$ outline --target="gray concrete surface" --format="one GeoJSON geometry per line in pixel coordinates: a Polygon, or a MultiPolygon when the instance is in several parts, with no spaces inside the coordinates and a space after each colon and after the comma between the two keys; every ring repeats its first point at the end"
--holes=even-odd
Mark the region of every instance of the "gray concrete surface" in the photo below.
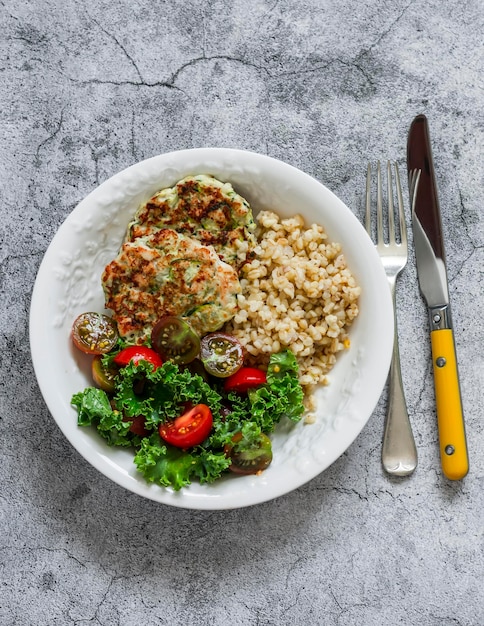
{"type": "Polygon", "coordinates": [[[220,1],[103,1],[3,0],[0,4],[0,39],[1,305],[0,623],[5,626],[206,624],[378,626],[382,625],[477,626],[484,624],[483,547],[483,276],[484,256],[482,147],[483,143],[483,13],[479,1],[396,0],[220,1]],[[56,230],[77,203],[102,181],[136,161],[170,150],[204,146],[227,146],[263,152],[301,168],[331,188],[361,218],[366,162],[390,158],[405,164],[406,134],[412,118],[422,111],[430,120],[447,248],[449,276],[472,470],[463,482],[451,483],[440,474],[426,312],[418,291],[413,253],[401,280],[398,297],[403,375],[421,462],[415,474],[407,479],[389,479],[381,470],[380,455],[386,395],[382,397],[370,421],[350,449],[325,472],[292,494],[253,508],[223,512],[200,512],[176,509],[146,501],[116,486],[86,463],[66,441],[47,410],[36,383],[29,353],[28,311],[37,268],[56,230]]]}

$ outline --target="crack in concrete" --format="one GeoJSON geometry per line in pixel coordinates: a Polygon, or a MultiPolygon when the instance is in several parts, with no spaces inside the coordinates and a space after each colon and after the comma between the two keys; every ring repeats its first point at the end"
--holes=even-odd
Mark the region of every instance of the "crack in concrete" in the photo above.
{"type": "MultiPolygon", "coordinates": [[[[106,590],[97,604],[96,609],[94,613],[94,618],[99,624],[103,623],[99,616],[99,613],[109,594],[112,588],[114,583],[118,577],[112,576],[107,586],[106,590]]],[[[119,611],[115,608],[117,615],[117,626],[119,626],[120,622],[120,618],[119,611]]]]}
{"type": "Polygon", "coordinates": [[[136,151],[135,130],[135,112],[133,108],[131,116],[130,135],[130,148],[131,154],[135,162],[139,161],[138,156],[136,151]]]}
{"type": "Polygon", "coordinates": [[[386,30],[382,31],[373,43],[372,43],[365,49],[360,52],[349,65],[351,65],[361,72],[371,87],[375,89],[375,83],[369,73],[367,73],[360,63],[364,59],[369,57],[371,53],[395,27],[403,17],[410,7],[416,3],[416,0],[411,0],[400,12],[394,20],[389,25],[386,30]]]}
{"type": "Polygon", "coordinates": [[[100,626],[103,626],[103,624],[97,617],[91,618],[79,619],[75,620],[71,617],[69,616],[70,618],[73,622],[74,626],[77,626],[85,623],[90,625],[97,624],[100,626]]]}
{"type": "MultiPolygon", "coordinates": [[[[442,615],[436,612],[435,613],[431,610],[427,613],[431,618],[436,620],[437,623],[442,624],[453,624],[456,626],[462,626],[462,622],[458,619],[450,615],[442,615]]],[[[441,608],[433,605],[433,609],[437,609],[437,611],[441,608]]],[[[424,617],[428,617],[426,613],[424,617]]]]}
{"type": "Polygon", "coordinates": [[[206,28],[206,17],[205,12],[202,11],[201,26],[202,30],[201,45],[202,50],[202,54],[205,58],[206,54],[206,40],[207,42],[206,35],[207,35],[206,28]]]}
{"type": "Polygon", "coordinates": [[[332,491],[346,495],[357,495],[360,500],[368,502],[369,500],[368,495],[363,495],[355,489],[354,488],[332,487],[331,490],[332,491]]]}
{"type": "MultiPolygon", "coordinates": [[[[99,25],[101,29],[118,44],[134,67],[140,80],[118,80],[96,79],[79,80],[65,74],[70,81],[83,85],[104,85],[125,86],[146,87],[150,88],[157,87],[163,87],[176,90],[186,95],[185,91],[175,84],[182,73],[188,68],[203,63],[213,61],[225,61],[231,63],[237,63],[264,73],[271,78],[276,79],[324,71],[335,65],[339,64],[347,68],[353,69],[360,73],[368,85],[374,89],[375,83],[371,75],[360,62],[378,44],[379,40],[370,45],[367,49],[361,52],[352,60],[347,60],[339,58],[332,59],[325,63],[302,69],[282,71],[277,72],[274,68],[268,68],[243,58],[227,55],[206,55],[203,50],[205,43],[202,47],[203,55],[187,61],[178,67],[166,81],[148,81],[144,79],[137,65],[121,43],[99,25]]],[[[388,29],[388,33],[401,16],[388,29]]]]}
{"type": "Polygon", "coordinates": [[[82,85],[104,85],[123,86],[146,87],[150,88],[157,87],[164,87],[178,91],[186,95],[182,89],[165,81],[156,81],[152,82],[144,81],[120,80],[119,81],[113,80],[104,80],[92,78],[85,80],[78,80],[62,72],[61,72],[69,81],[82,85]]]}
{"type": "Polygon", "coordinates": [[[175,83],[181,73],[186,69],[199,63],[208,62],[216,60],[226,60],[224,61],[239,63],[247,67],[253,68],[259,71],[264,71],[271,77],[270,73],[266,68],[237,57],[231,57],[227,55],[213,55],[211,56],[205,56],[197,57],[186,62],[173,72],[169,79],[165,81],[146,81],[141,76],[139,81],[131,80],[110,80],[93,78],[85,80],[79,80],[68,75],[61,71],[60,73],[73,83],[84,85],[104,85],[125,86],[146,87],[150,88],[159,87],[163,87],[175,90],[186,95],[185,91],[176,85],[175,83]]]}
{"type": "Polygon", "coordinates": [[[341,612],[342,611],[344,610],[343,607],[338,600],[332,588],[330,587],[328,587],[330,594],[333,599],[334,602],[341,612]]]}
{"type": "Polygon", "coordinates": [[[169,85],[173,86],[179,75],[187,68],[203,62],[218,60],[239,63],[247,67],[266,72],[270,76],[271,76],[270,72],[264,67],[238,57],[234,57],[227,55],[213,55],[207,56],[203,55],[203,56],[194,58],[184,63],[173,73],[168,81],[169,85]]]}
{"type": "Polygon", "coordinates": [[[284,605],[281,609],[281,614],[282,616],[289,612],[290,610],[298,605],[300,597],[302,593],[302,589],[304,589],[304,585],[301,586],[303,587],[298,588],[295,594],[295,597],[293,601],[284,605]]]}
{"type": "MultiPolygon", "coordinates": [[[[265,67],[238,57],[234,57],[229,55],[215,55],[207,56],[204,54],[200,57],[195,58],[181,65],[172,75],[166,84],[173,85],[181,72],[188,67],[204,61],[217,60],[225,60],[231,62],[237,62],[243,65],[266,73],[270,78],[277,78],[317,72],[326,69],[338,63],[346,67],[355,69],[361,73],[370,86],[374,87],[374,82],[371,77],[361,65],[359,61],[371,51],[375,47],[391,32],[411,6],[415,4],[416,0],[412,0],[401,11],[389,26],[369,47],[358,54],[353,61],[349,61],[338,58],[329,61],[321,65],[317,65],[306,69],[300,69],[283,72],[275,72],[265,67]]],[[[278,2],[275,3],[268,12],[271,12],[277,6],[278,2]]]]}
{"type": "Polygon", "coordinates": [[[90,146],[90,150],[92,159],[94,163],[94,175],[96,186],[99,186],[100,182],[99,177],[99,158],[98,158],[95,150],[91,144],[90,146]]]}
{"type": "Polygon", "coordinates": [[[65,548],[53,548],[42,546],[30,546],[26,545],[17,547],[9,545],[7,546],[1,546],[0,551],[4,551],[11,550],[18,552],[35,552],[44,551],[52,553],[64,553],[68,558],[73,560],[78,563],[81,567],[86,568],[86,564],[72,554],[65,548]]]}
{"type": "Polygon", "coordinates": [[[7,15],[13,19],[17,21],[20,21],[18,17],[14,15],[9,11],[5,5],[5,4],[4,0],[0,1],[0,6],[2,6],[5,10],[7,15]]]}
{"type": "MultiPolygon", "coordinates": [[[[357,62],[360,57],[360,55],[353,61],[347,61],[337,58],[331,60],[323,64],[313,66],[305,69],[301,69],[284,72],[280,72],[277,74],[277,78],[282,77],[287,77],[313,73],[326,70],[337,64],[341,64],[345,67],[355,69],[362,74],[367,83],[372,87],[374,87],[374,82],[369,74],[357,62]]],[[[270,72],[266,70],[270,77],[271,76],[270,72]]]]}
{"type": "Polygon", "coordinates": [[[143,77],[138,66],[123,44],[112,34],[105,29],[101,24],[86,11],[86,13],[91,21],[108,37],[115,42],[116,45],[121,49],[125,56],[134,68],[139,78],[141,83],[145,82],[143,77]]]}
{"type": "Polygon", "coordinates": [[[30,38],[26,35],[21,35],[19,36],[13,36],[9,37],[10,40],[15,41],[21,41],[28,44],[30,46],[35,46],[39,45],[48,41],[48,39],[44,36],[46,35],[42,35],[37,39],[33,38],[30,38]]]}
{"type": "Polygon", "coordinates": [[[460,211],[459,218],[463,225],[465,234],[472,248],[469,254],[461,261],[454,274],[449,280],[449,284],[452,284],[461,274],[464,268],[475,253],[476,251],[481,250],[484,246],[477,244],[471,234],[470,229],[465,216],[466,209],[461,190],[459,187],[458,191],[460,206],[460,211]]]}
{"type": "MultiPolygon", "coordinates": [[[[387,28],[378,38],[352,60],[345,60],[340,58],[332,59],[326,63],[303,69],[284,71],[279,72],[242,58],[229,55],[206,55],[206,38],[205,15],[202,20],[202,56],[191,59],[178,67],[166,81],[146,81],[133,57],[119,39],[102,26],[99,21],[94,18],[86,11],[89,20],[97,26],[118,47],[134,69],[139,80],[112,80],[91,78],[86,80],[80,80],[60,72],[72,82],[83,85],[106,85],[144,87],[151,88],[162,87],[176,90],[186,95],[184,91],[175,84],[180,75],[188,68],[198,64],[217,60],[237,63],[264,73],[272,78],[278,78],[318,72],[323,71],[337,64],[353,69],[360,73],[369,86],[374,88],[374,82],[370,73],[366,71],[361,61],[365,57],[391,32],[416,0],[412,0],[404,7],[387,28]]],[[[278,4],[277,0],[267,13],[272,12],[278,4]]]]}
{"type": "Polygon", "coordinates": [[[421,385],[420,389],[417,395],[417,400],[413,408],[413,411],[410,411],[414,414],[417,413],[417,408],[422,406],[423,398],[425,390],[428,388],[428,379],[432,372],[432,363],[431,358],[427,359],[427,363],[421,385]]]}
{"type": "Polygon", "coordinates": [[[263,14],[259,20],[259,21],[262,25],[262,23],[265,17],[271,14],[279,4],[279,0],[275,0],[275,1],[271,7],[269,7],[267,11],[263,14]]]}
{"type": "Polygon", "coordinates": [[[24,254],[17,254],[19,255],[12,254],[5,256],[0,262],[0,269],[8,265],[11,261],[15,261],[23,259],[28,259],[36,257],[43,255],[45,251],[34,251],[24,254]]]}
{"type": "Polygon", "coordinates": [[[52,133],[37,146],[34,156],[34,164],[37,168],[41,165],[40,152],[48,143],[54,139],[61,130],[64,118],[64,112],[66,107],[64,106],[61,110],[59,119],[56,127],[52,133]]]}
{"type": "Polygon", "coordinates": [[[390,33],[402,18],[409,8],[415,4],[416,4],[416,0],[412,0],[412,1],[408,3],[406,7],[404,7],[387,29],[387,30],[383,32],[376,42],[377,45],[390,33]]]}
{"type": "Polygon", "coordinates": [[[360,53],[357,57],[357,59],[368,54],[370,52],[381,43],[384,38],[389,34],[403,17],[410,7],[416,4],[417,0],[411,0],[400,12],[394,20],[390,24],[386,30],[382,31],[375,41],[365,50],[360,53]]]}
{"type": "Polygon", "coordinates": [[[286,591],[288,589],[290,584],[289,580],[294,570],[298,567],[301,562],[306,561],[308,560],[308,556],[299,556],[295,561],[290,564],[288,569],[287,570],[285,581],[285,587],[286,591]]]}

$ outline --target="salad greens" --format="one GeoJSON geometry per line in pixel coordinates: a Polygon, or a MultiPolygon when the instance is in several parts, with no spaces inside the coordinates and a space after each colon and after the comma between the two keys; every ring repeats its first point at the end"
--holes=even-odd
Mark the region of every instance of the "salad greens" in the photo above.
{"type": "Polygon", "coordinates": [[[112,446],[131,446],[135,448],[134,462],[147,481],[178,490],[196,480],[202,483],[211,483],[227,471],[232,461],[225,451],[236,446],[237,452],[256,448],[262,434],[270,434],[283,417],[298,422],[304,411],[302,389],[297,377],[298,367],[293,353],[287,350],[271,356],[267,374],[267,382],[242,394],[224,391],[223,381],[216,380],[209,383],[201,376],[170,361],[157,368],[145,361],[130,364],[120,369],[115,380],[115,393],[111,396],[101,389],[90,387],[72,396],[72,403],[78,410],[78,426],[94,426],[102,437],[112,446]],[[212,413],[213,424],[210,434],[202,443],[185,451],[167,444],[160,436],[158,430],[161,424],[173,421],[191,407],[200,404],[208,405],[212,413]],[[144,434],[136,434],[130,429],[134,418],[144,417],[144,434]]]}

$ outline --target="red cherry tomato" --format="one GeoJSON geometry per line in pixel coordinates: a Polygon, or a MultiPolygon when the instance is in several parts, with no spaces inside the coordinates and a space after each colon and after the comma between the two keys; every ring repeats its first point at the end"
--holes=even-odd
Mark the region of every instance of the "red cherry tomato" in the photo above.
{"type": "Polygon", "coordinates": [[[234,391],[241,393],[245,393],[249,389],[257,387],[267,382],[266,374],[264,371],[257,368],[249,367],[243,367],[237,371],[237,372],[226,379],[224,384],[224,388],[226,392],[234,391]]]}
{"type": "Polygon", "coordinates": [[[128,365],[132,361],[135,365],[140,361],[146,361],[154,365],[155,369],[163,365],[163,361],[157,352],[145,346],[130,346],[123,349],[114,357],[113,361],[119,366],[123,367],[128,365]]]}
{"type": "Polygon", "coordinates": [[[211,411],[209,407],[203,404],[198,404],[173,421],[161,424],[159,428],[159,434],[166,442],[176,447],[184,449],[195,446],[203,442],[209,436],[213,423],[213,419],[211,411]]]}

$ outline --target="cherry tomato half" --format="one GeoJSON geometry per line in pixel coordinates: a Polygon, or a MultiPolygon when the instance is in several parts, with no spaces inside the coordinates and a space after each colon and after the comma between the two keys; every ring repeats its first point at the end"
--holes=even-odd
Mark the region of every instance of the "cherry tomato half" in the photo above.
{"type": "Polygon", "coordinates": [[[159,353],[164,360],[171,360],[177,363],[184,364],[189,363],[198,356],[200,348],[200,340],[197,334],[185,320],[175,316],[164,316],[157,321],[152,330],[151,339],[152,346],[155,351],[159,353]]]}
{"type": "Polygon", "coordinates": [[[233,473],[246,475],[251,474],[256,474],[266,469],[273,460],[271,440],[265,434],[261,434],[258,445],[242,451],[237,451],[236,445],[241,439],[242,435],[239,433],[232,438],[235,446],[225,446],[224,451],[226,455],[230,457],[231,461],[229,468],[233,473]]]}
{"type": "Polygon", "coordinates": [[[234,374],[225,380],[224,386],[225,392],[235,391],[239,393],[245,393],[249,389],[257,387],[267,382],[266,374],[264,371],[257,368],[249,367],[242,367],[234,374]]]}
{"type": "Polygon", "coordinates": [[[208,373],[219,378],[227,378],[236,372],[242,367],[244,358],[244,349],[238,339],[230,335],[219,332],[214,332],[203,337],[201,341],[200,356],[204,366],[208,373]]]}
{"type": "Polygon", "coordinates": [[[203,442],[209,436],[213,423],[213,419],[211,411],[209,407],[203,404],[198,404],[173,421],[161,424],[159,428],[159,434],[166,442],[176,447],[185,449],[195,446],[203,442]]]}
{"type": "Polygon", "coordinates": [[[91,369],[93,380],[97,387],[109,393],[113,393],[115,390],[115,382],[116,376],[119,370],[114,366],[107,369],[103,364],[102,359],[103,359],[102,355],[96,355],[92,361],[91,369]]]}
{"type": "Polygon", "coordinates": [[[118,335],[116,324],[111,318],[105,315],[93,312],[87,312],[78,316],[74,322],[71,334],[72,340],[75,346],[82,351],[88,354],[105,354],[111,351],[117,343],[118,335]]]}
{"type": "Polygon", "coordinates": [[[132,361],[135,365],[140,361],[146,361],[154,365],[155,369],[163,365],[163,361],[157,352],[145,346],[128,346],[120,351],[113,359],[114,363],[122,367],[126,366],[132,361]]]}

